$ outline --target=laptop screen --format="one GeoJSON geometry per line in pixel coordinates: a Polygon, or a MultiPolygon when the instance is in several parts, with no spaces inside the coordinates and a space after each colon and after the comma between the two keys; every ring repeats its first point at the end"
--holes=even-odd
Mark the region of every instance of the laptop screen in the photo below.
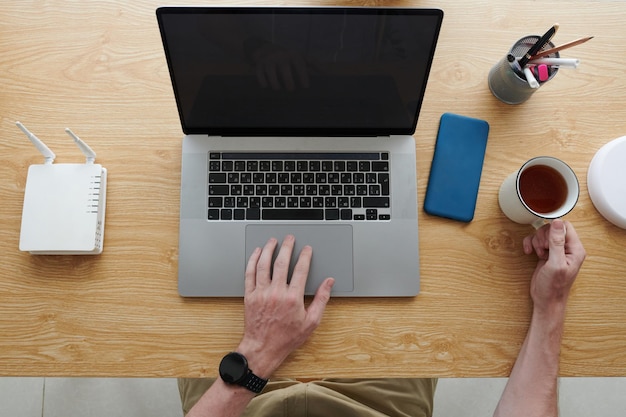
{"type": "Polygon", "coordinates": [[[433,9],[363,8],[250,8],[165,7],[156,11],[183,130],[185,134],[236,135],[335,135],[339,136],[409,134],[414,133],[443,16],[442,10],[433,9]]]}

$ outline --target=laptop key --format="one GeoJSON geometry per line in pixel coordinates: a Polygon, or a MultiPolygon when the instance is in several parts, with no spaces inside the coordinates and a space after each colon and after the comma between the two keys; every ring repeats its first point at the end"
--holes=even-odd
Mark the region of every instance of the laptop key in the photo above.
{"type": "Polygon", "coordinates": [[[313,197],[313,202],[312,200],[313,207],[323,208],[324,206],[324,197],[313,197]]]}
{"type": "Polygon", "coordinates": [[[341,220],[352,220],[352,210],[350,209],[342,209],[341,212],[341,220]]]}
{"type": "Polygon", "coordinates": [[[275,201],[274,203],[276,208],[285,208],[287,203],[286,202],[286,198],[284,197],[275,197],[275,201]]]}
{"type": "Polygon", "coordinates": [[[234,208],[236,203],[235,201],[235,197],[224,197],[224,203],[223,207],[226,208],[234,208]]]}
{"type": "Polygon", "coordinates": [[[265,220],[324,220],[324,209],[318,209],[310,208],[308,209],[264,209],[262,212],[262,219],[265,220]]]}
{"type": "Polygon", "coordinates": [[[233,214],[231,209],[221,209],[220,212],[220,218],[223,220],[232,220],[232,216],[233,214]]]}
{"type": "Polygon", "coordinates": [[[311,197],[300,197],[299,200],[299,207],[304,208],[310,208],[312,204],[312,200],[311,197]]]}
{"type": "Polygon", "coordinates": [[[382,172],[386,172],[389,171],[389,162],[387,161],[376,161],[372,162],[372,171],[382,172]]]}
{"type": "Polygon", "coordinates": [[[381,194],[384,195],[389,195],[390,193],[389,174],[387,173],[380,173],[378,176],[378,181],[381,187],[381,194]]]}
{"type": "Polygon", "coordinates": [[[340,217],[339,210],[340,209],[326,209],[325,212],[325,216],[326,220],[339,220],[339,215],[340,217]]]}
{"type": "Polygon", "coordinates": [[[388,208],[390,204],[390,198],[388,197],[363,197],[362,201],[363,207],[368,208],[388,208]]]}
{"type": "Polygon", "coordinates": [[[320,171],[321,169],[321,161],[315,160],[314,161],[310,161],[309,166],[309,170],[315,172],[320,171]]]}
{"type": "Polygon", "coordinates": [[[287,200],[287,206],[291,208],[296,208],[298,207],[299,199],[298,197],[288,197],[287,200]]]}
{"type": "Polygon", "coordinates": [[[249,220],[260,220],[260,209],[256,208],[249,208],[247,209],[246,210],[246,219],[249,220]]]}
{"type": "Polygon", "coordinates": [[[237,197],[236,203],[238,208],[247,208],[249,205],[249,201],[248,197],[237,197]]]}
{"type": "Polygon", "coordinates": [[[272,197],[263,197],[262,200],[262,204],[261,202],[262,207],[266,208],[270,208],[274,207],[274,198],[272,197]]]}
{"type": "Polygon", "coordinates": [[[227,177],[226,173],[215,173],[213,172],[209,174],[209,183],[226,183],[227,181],[227,177]]]}
{"type": "Polygon", "coordinates": [[[210,185],[209,186],[209,195],[216,195],[214,196],[221,195],[225,195],[223,196],[229,195],[230,191],[230,189],[229,185],[218,185],[212,184],[210,185]]]}
{"type": "Polygon", "coordinates": [[[222,197],[209,197],[209,207],[214,208],[214,207],[221,208],[223,204],[223,200],[222,197]]]}

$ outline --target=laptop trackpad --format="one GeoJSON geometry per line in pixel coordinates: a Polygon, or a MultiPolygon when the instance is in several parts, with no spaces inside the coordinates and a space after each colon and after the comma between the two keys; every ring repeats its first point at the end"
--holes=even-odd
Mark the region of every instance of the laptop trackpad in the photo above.
{"type": "Polygon", "coordinates": [[[309,275],[305,291],[306,295],[313,295],[325,278],[332,277],[336,280],[333,289],[333,293],[350,292],[354,291],[353,274],[353,250],[352,229],[350,225],[274,225],[246,225],[246,263],[255,248],[264,246],[271,237],[278,239],[279,243],[274,255],[276,257],[283,239],[287,234],[293,234],[296,241],[289,272],[290,277],[301,250],[306,245],[313,247],[313,253],[309,275]]]}

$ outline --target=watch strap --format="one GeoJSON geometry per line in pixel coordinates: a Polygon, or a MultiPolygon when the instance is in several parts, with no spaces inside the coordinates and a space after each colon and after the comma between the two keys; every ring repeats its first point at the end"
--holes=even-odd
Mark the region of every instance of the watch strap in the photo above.
{"type": "Polygon", "coordinates": [[[244,378],[244,379],[238,384],[257,394],[261,392],[264,388],[268,381],[259,377],[249,370],[248,374],[244,378]]]}

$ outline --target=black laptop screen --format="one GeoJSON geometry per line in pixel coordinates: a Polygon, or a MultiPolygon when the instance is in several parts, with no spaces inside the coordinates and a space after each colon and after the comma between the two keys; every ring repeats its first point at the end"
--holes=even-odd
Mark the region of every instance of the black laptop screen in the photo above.
{"type": "Polygon", "coordinates": [[[441,10],[427,9],[338,8],[218,8],[166,7],[157,9],[157,16],[183,130],[187,134],[240,135],[367,135],[411,134],[415,129],[443,16],[441,10]]]}

